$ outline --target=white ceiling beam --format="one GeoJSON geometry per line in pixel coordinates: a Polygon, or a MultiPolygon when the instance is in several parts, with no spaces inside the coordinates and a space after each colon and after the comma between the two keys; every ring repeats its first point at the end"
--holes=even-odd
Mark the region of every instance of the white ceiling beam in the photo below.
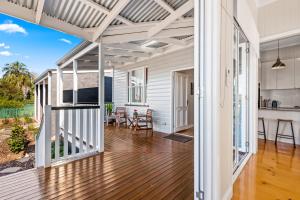
{"type": "Polygon", "coordinates": [[[175,11],[174,8],[173,8],[167,3],[163,0],[154,0],[154,1],[167,11],[170,13],[173,13],[175,11]]]}
{"type": "Polygon", "coordinates": [[[110,24],[119,14],[125,7],[130,1],[131,0],[121,0],[123,1],[118,1],[118,2],[113,8],[110,12],[105,18],[98,28],[97,29],[93,35],[93,41],[96,41],[102,34],[110,24]]]}
{"type": "Polygon", "coordinates": [[[120,56],[124,56],[139,57],[148,57],[152,54],[149,53],[139,52],[132,52],[126,51],[119,49],[106,49],[104,52],[105,55],[120,56]]]}
{"type": "Polygon", "coordinates": [[[104,36],[102,37],[102,41],[104,44],[119,43],[124,43],[133,41],[146,40],[152,39],[154,40],[162,38],[176,37],[179,36],[193,35],[194,33],[194,27],[181,27],[183,28],[172,29],[168,29],[160,31],[159,33],[154,36],[156,37],[149,37],[148,32],[129,33],[127,34],[118,35],[104,36]]]}
{"type": "MultiPolygon", "coordinates": [[[[92,40],[91,34],[78,27],[52,17],[42,14],[40,25],[70,34],[83,38],[90,41],[92,40]]],[[[6,1],[0,1],[0,12],[13,17],[19,18],[32,23],[36,23],[36,12],[34,11],[6,1]]]]}
{"type": "Polygon", "coordinates": [[[45,0],[38,0],[37,8],[36,12],[36,16],[35,21],[38,25],[39,24],[42,16],[44,6],[45,0]]]}
{"type": "MultiPolygon", "coordinates": [[[[160,22],[143,22],[139,23],[136,23],[136,24],[132,26],[122,25],[118,25],[110,26],[104,31],[103,36],[107,35],[111,35],[129,33],[143,32],[145,31],[147,32],[153,27],[160,24],[160,22]]],[[[194,20],[193,18],[189,18],[187,19],[174,21],[174,22],[165,28],[166,29],[174,29],[182,27],[193,27],[194,25],[194,20]]],[[[92,32],[96,31],[97,28],[85,28],[87,29],[83,29],[88,32],[92,32]]]]}
{"type": "Polygon", "coordinates": [[[136,44],[128,43],[119,43],[121,44],[113,43],[108,43],[104,46],[107,48],[119,50],[137,51],[143,52],[147,51],[145,52],[153,51],[147,48],[143,48],[140,46],[136,44]]]}
{"type": "Polygon", "coordinates": [[[154,1],[167,11],[170,13],[174,13],[175,11],[175,9],[168,4],[168,3],[163,0],[154,0],[154,1]]]}
{"type": "Polygon", "coordinates": [[[194,7],[194,0],[190,0],[188,1],[180,7],[174,12],[170,14],[167,18],[162,21],[157,25],[154,27],[150,29],[148,33],[149,37],[152,37],[157,34],[172,23],[180,17],[185,14],[189,11],[194,7]]]}
{"type": "MultiPolygon", "coordinates": [[[[109,15],[111,11],[105,7],[91,0],[80,0],[80,1],[93,8],[99,11],[105,13],[103,14],[109,15]]],[[[117,14],[116,19],[128,25],[133,25],[134,23],[127,19],[119,15],[118,16],[117,14]]]]}
{"type": "Polygon", "coordinates": [[[121,57],[109,56],[105,56],[105,60],[108,60],[114,62],[126,62],[124,63],[129,62],[134,62],[138,59],[131,57],[121,57]]]}

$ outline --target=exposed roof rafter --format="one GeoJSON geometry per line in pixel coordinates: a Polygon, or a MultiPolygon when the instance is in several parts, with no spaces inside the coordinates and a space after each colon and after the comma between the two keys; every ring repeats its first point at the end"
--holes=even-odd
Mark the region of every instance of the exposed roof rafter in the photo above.
{"type": "Polygon", "coordinates": [[[45,5],[45,0],[38,0],[37,8],[36,13],[35,21],[38,25],[39,24],[43,13],[44,3],[45,5]]]}
{"type": "MultiPolygon", "coordinates": [[[[80,1],[93,8],[101,12],[102,12],[107,15],[111,15],[110,14],[111,11],[105,7],[91,0],[80,0],[80,1]]],[[[133,25],[134,23],[127,19],[119,15],[118,16],[117,14],[116,19],[128,25],[133,25]]]]}
{"type": "Polygon", "coordinates": [[[157,34],[172,23],[179,18],[185,14],[192,9],[193,9],[194,5],[194,0],[190,0],[188,1],[180,7],[174,12],[170,14],[167,18],[162,21],[157,25],[153,27],[149,30],[148,35],[150,37],[152,37],[157,34]]]}
{"type": "Polygon", "coordinates": [[[130,1],[131,0],[121,0],[123,1],[118,1],[118,2],[105,18],[98,28],[97,29],[93,35],[93,41],[96,41],[106,29],[110,24],[119,14],[125,7],[130,1]]]}

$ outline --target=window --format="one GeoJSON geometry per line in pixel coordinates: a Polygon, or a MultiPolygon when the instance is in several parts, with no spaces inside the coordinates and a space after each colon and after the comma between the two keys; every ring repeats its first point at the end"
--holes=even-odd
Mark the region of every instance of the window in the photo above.
{"type": "Polygon", "coordinates": [[[146,102],[146,95],[147,75],[147,68],[143,68],[140,68],[132,70],[128,72],[128,100],[129,104],[145,104],[146,102]]]}

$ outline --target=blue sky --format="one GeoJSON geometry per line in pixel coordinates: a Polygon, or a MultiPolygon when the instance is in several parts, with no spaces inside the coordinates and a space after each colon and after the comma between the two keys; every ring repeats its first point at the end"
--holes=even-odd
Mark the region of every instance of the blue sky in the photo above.
{"type": "Polygon", "coordinates": [[[76,37],[51,29],[40,26],[17,19],[6,15],[0,14],[0,65],[1,69],[0,76],[2,73],[2,68],[6,63],[10,63],[15,61],[19,61],[24,63],[31,72],[38,74],[49,68],[55,68],[55,62],[71,49],[81,42],[82,40],[76,37]]]}

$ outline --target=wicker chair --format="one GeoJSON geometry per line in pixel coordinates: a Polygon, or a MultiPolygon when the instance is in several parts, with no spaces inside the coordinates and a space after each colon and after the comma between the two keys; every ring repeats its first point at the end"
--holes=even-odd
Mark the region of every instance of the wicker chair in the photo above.
{"type": "Polygon", "coordinates": [[[116,123],[119,128],[121,124],[125,124],[125,127],[127,127],[127,119],[126,108],[124,107],[116,107],[115,118],[116,116],[116,123]]]}

